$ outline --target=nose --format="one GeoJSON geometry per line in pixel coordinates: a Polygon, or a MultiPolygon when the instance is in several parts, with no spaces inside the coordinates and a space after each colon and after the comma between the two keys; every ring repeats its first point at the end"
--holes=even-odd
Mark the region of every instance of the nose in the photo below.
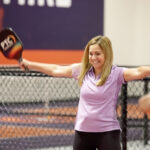
{"type": "Polygon", "coordinates": [[[92,55],[92,59],[96,59],[98,57],[96,55],[92,55]]]}

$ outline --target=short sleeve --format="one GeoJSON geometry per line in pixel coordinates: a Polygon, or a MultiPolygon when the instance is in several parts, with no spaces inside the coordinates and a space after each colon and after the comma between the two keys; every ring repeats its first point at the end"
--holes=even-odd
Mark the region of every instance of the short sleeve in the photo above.
{"type": "Polygon", "coordinates": [[[127,82],[124,80],[124,76],[123,73],[124,75],[124,70],[128,69],[124,67],[117,67],[118,72],[117,70],[118,74],[118,82],[125,84],[127,82]]]}
{"type": "Polygon", "coordinates": [[[72,77],[77,80],[80,73],[80,67],[78,66],[72,66],[72,77]]]}

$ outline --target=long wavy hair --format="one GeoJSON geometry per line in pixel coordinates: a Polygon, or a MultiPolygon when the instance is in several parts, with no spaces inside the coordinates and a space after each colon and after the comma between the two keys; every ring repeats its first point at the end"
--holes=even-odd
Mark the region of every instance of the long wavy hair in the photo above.
{"type": "Polygon", "coordinates": [[[78,78],[79,85],[81,86],[83,82],[85,76],[88,71],[91,67],[92,66],[89,62],[89,48],[91,45],[98,44],[102,50],[104,54],[105,60],[102,70],[101,77],[96,84],[98,86],[103,86],[106,81],[110,73],[113,61],[113,53],[112,46],[111,42],[108,37],[99,35],[100,36],[97,36],[91,39],[87,44],[85,48],[84,53],[82,59],[82,64],[81,71],[78,78]]]}

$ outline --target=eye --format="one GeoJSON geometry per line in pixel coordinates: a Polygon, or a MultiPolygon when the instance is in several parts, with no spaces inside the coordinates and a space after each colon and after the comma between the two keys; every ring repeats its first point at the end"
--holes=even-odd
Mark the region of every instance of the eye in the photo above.
{"type": "Polygon", "coordinates": [[[89,55],[92,56],[94,54],[90,52],[89,55]]]}
{"type": "Polygon", "coordinates": [[[95,55],[98,56],[102,54],[101,52],[96,52],[95,55]]]}

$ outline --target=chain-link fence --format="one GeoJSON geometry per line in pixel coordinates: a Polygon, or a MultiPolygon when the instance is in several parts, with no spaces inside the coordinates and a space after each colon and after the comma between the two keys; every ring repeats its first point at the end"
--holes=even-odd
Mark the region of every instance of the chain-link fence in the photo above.
{"type": "MultiPolygon", "coordinates": [[[[54,149],[61,150],[72,150],[72,145],[74,133],[74,125],[77,107],[79,99],[79,88],[77,83],[74,79],[66,78],[56,78],[47,76],[38,72],[22,72],[19,68],[15,67],[1,67],[0,70],[0,150],[43,150],[50,150],[54,149]]],[[[138,109],[137,102],[138,98],[148,92],[149,92],[150,88],[149,79],[142,80],[129,82],[123,86],[118,100],[118,104],[117,111],[120,122],[122,129],[121,139],[122,145],[123,150],[129,149],[142,150],[148,150],[150,147],[149,143],[150,135],[150,125],[149,116],[144,114],[138,109]]]]}

